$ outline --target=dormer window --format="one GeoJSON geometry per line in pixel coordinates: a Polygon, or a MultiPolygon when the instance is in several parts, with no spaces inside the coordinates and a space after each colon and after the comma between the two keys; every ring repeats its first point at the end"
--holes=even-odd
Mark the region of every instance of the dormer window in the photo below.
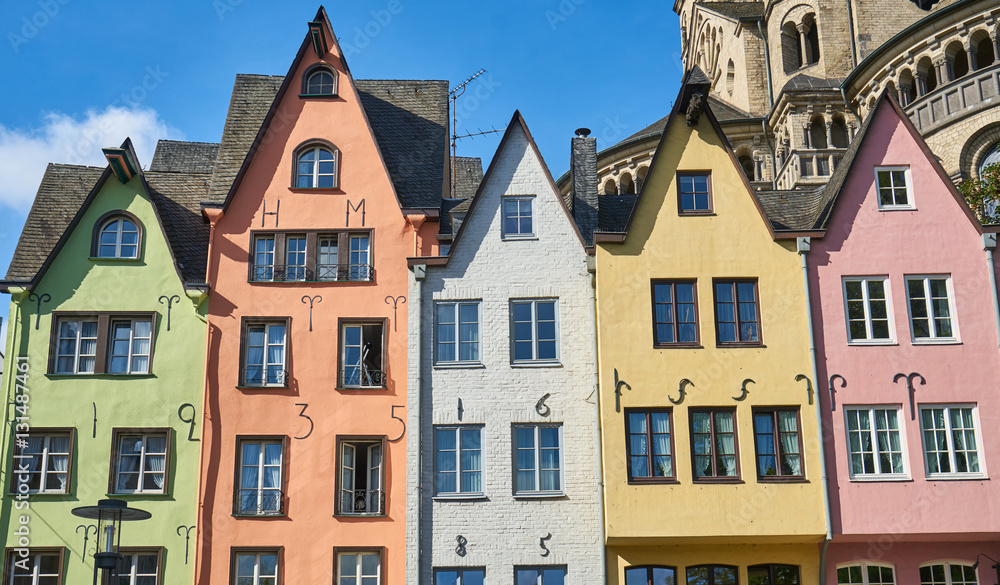
{"type": "Polygon", "coordinates": [[[330,145],[320,144],[312,144],[300,149],[296,156],[295,181],[293,185],[297,188],[337,188],[337,167],[338,151],[330,145]]]}
{"type": "Polygon", "coordinates": [[[306,71],[303,75],[301,93],[302,97],[333,96],[337,96],[337,76],[335,71],[323,64],[317,64],[306,71]]]}
{"type": "Polygon", "coordinates": [[[97,258],[110,258],[135,259],[139,257],[141,225],[137,218],[125,212],[118,211],[107,214],[97,221],[91,252],[91,256],[97,258]]]}

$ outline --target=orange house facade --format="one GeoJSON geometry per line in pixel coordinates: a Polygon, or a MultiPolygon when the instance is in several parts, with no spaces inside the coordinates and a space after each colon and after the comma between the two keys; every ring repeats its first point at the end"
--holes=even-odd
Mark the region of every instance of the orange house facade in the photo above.
{"type": "Polygon", "coordinates": [[[320,9],[286,77],[238,75],[204,213],[210,223],[208,344],[196,583],[278,583],[403,584],[405,568],[407,309],[407,257],[436,253],[437,211],[445,185],[447,83],[434,81],[368,81],[352,79],[326,14],[320,9]]]}

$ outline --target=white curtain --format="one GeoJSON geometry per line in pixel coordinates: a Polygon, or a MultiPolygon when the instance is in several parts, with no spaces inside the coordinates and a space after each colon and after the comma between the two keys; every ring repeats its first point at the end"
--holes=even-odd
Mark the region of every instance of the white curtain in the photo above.
{"type": "Polygon", "coordinates": [[[733,417],[732,413],[718,413],[715,415],[717,450],[717,463],[718,467],[717,472],[720,476],[736,476],[735,439],[733,425],[733,417]]]}
{"type": "Polygon", "coordinates": [[[779,435],[781,444],[782,462],[783,472],[792,475],[802,475],[801,462],[801,457],[799,453],[799,442],[797,422],[797,417],[795,412],[787,411],[778,411],[778,417],[779,435]]]}

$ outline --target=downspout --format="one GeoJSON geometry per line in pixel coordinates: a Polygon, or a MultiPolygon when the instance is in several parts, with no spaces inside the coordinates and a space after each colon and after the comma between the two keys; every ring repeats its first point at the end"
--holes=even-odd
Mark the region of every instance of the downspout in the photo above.
{"type": "Polygon", "coordinates": [[[997,244],[997,237],[995,233],[984,233],[982,236],[983,247],[987,254],[988,271],[990,283],[995,325],[997,334],[998,344],[1000,344],[1000,303],[998,303],[997,281],[994,260],[994,250],[997,244]]]}
{"type": "Polygon", "coordinates": [[[819,572],[819,585],[826,585],[826,564],[828,547],[832,539],[832,524],[828,477],[827,472],[821,403],[818,391],[819,387],[816,344],[811,307],[811,298],[807,260],[807,254],[811,247],[811,239],[807,237],[797,237],[796,242],[796,247],[801,259],[801,263],[806,304],[807,327],[809,340],[809,348],[814,389],[814,406],[818,435],[820,439],[819,452],[820,465],[822,474],[821,481],[824,500],[824,504],[826,531],[821,550],[819,572]]]}
{"type": "Polygon", "coordinates": [[[423,369],[422,356],[422,315],[423,311],[422,298],[422,287],[426,274],[426,265],[417,265],[413,267],[413,272],[416,283],[416,298],[417,316],[409,326],[415,328],[417,340],[413,353],[417,371],[415,381],[415,386],[417,394],[416,407],[416,425],[417,429],[416,442],[417,478],[417,524],[416,528],[417,538],[417,585],[422,582],[423,574],[423,506],[424,476],[422,463],[423,445],[423,428],[422,424],[423,402],[423,390],[422,373],[423,369]]]}
{"type": "Polygon", "coordinates": [[[846,0],[847,9],[848,29],[850,40],[852,63],[852,70],[857,67],[858,60],[852,10],[852,0],[846,0]]]}
{"type": "Polygon", "coordinates": [[[605,543],[605,519],[603,489],[603,467],[602,458],[603,454],[602,441],[601,406],[600,401],[599,382],[597,325],[596,304],[596,256],[587,256],[587,267],[591,277],[591,294],[590,305],[592,322],[595,328],[593,339],[593,381],[596,425],[596,440],[597,484],[598,506],[599,553],[602,557],[600,564],[600,575],[599,584],[607,584],[607,555],[605,543]]]}

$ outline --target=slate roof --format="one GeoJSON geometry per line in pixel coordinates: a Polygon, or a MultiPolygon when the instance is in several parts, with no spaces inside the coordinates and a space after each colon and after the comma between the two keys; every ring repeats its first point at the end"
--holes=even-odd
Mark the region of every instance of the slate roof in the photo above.
{"type": "Polygon", "coordinates": [[[638,198],[637,195],[602,195],[598,197],[599,231],[616,233],[625,231],[630,216],[633,208],[638,198]]]}
{"type": "Polygon", "coordinates": [[[209,235],[209,226],[203,219],[201,213],[201,203],[207,196],[212,176],[210,172],[198,173],[147,171],[145,175],[153,201],[157,208],[168,243],[180,270],[183,281],[190,283],[204,283],[206,279],[207,254],[209,235]]]}
{"type": "Polygon", "coordinates": [[[753,194],[758,200],[772,226],[775,231],[805,231],[813,229],[814,222],[818,213],[824,189],[822,187],[808,190],[765,190],[754,191],[753,194]]]}
{"type": "MultiPolygon", "coordinates": [[[[405,207],[439,207],[441,198],[447,143],[448,85],[446,81],[402,80],[359,80],[354,82],[397,193],[405,207]]],[[[284,81],[284,76],[239,74],[236,78],[207,200],[212,203],[220,203],[224,201],[284,81]]]]}
{"type": "Polygon", "coordinates": [[[782,88],[781,92],[798,91],[809,91],[835,89],[839,92],[842,79],[824,79],[811,76],[804,74],[799,74],[788,81],[782,88]]]}
{"type": "Polygon", "coordinates": [[[697,5],[735,19],[755,19],[764,15],[764,2],[717,1],[719,2],[697,2],[697,5]]]}
{"type": "Polygon", "coordinates": [[[39,186],[6,275],[7,281],[29,281],[35,276],[66,230],[105,169],[96,167],[49,163],[39,186]]]}
{"type": "Polygon", "coordinates": [[[453,199],[467,199],[474,196],[482,180],[483,176],[482,162],[480,158],[474,157],[455,157],[455,190],[453,194],[453,199]]]}
{"type": "Polygon", "coordinates": [[[216,143],[189,142],[166,140],[159,140],[149,168],[150,171],[165,171],[199,173],[212,173],[220,145],[216,143]]]}

